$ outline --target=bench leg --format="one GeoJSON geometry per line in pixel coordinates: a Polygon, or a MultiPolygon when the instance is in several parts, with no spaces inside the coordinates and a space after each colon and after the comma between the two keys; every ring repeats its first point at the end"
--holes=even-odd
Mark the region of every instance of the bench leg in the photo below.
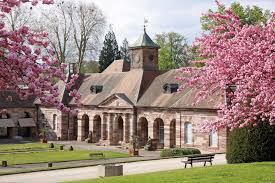
{"type": "Polygon", "coordinates": [[[185,163],[185,169],[187,167],[187,163],[185,163]]]}
{"type": "Polygon", "coordinates": [[[193,167],[192,161],[191,163],[191,167],[193,167]]]}
{"type": "Polygon", "coordinates": [[[210,161],[211,167],[212,165],[212,161],[210,161]]]}
{"type": "Polygon", "coordinates": [[[204,163],[204,166],[206,166],[206,160],[204,163]]]}

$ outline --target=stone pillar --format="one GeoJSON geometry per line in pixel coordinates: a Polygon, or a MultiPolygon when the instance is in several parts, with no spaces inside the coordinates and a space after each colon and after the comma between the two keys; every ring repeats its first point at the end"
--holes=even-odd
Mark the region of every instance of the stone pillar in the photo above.
{"type": "Polygon", "coordinates": [[[77,141],[84,141],[85,140],[85,136],[84,123],[82,120],[82,117],[78,117],[78,134],[77,141]]]}
{"type": "Polygon", "coordinates": [[[166,123],[164,120],[164,148],[170,148],[170,121],[166,121],[166,123]]]}
{"type": "Polygon", "coordinates": [[[59,126],[58,132],[57,133],[59,138],[60,136],[61,140],[68,140],[68,125],[69,121],[67,120],[69,120],[68,115],[67,113],[61,113],[61,116],[58,116],[57,119],[57,126],[59,126]],[[61,120],[58,120],[59,119],[61,120]]]}
{"type": "Polygon", "coordinates": [[[136,132],[136,125],[134,119],[135,121],[134,114],[128,114],[129,126],[129,141],[130,141],[133,135],[137,135],[136,132]]]}
{"type": "Polygon", "coordinates": [[[108,118],[108,114],[107,113],[103,113],[102,117],[101,132],[101,140],[107,140],[108,133],[106,132],[108,132],[107,128],[108,118]]]}
{"type": "Polygon", "coordinates": [[[113,137],[114,133],[113,135],[114,131],[114,114],[109,114],[108,127],[108,137],[109,145],[113,145],[113,141],[114,141],[113,137]]]}
{"type": "Polygon", "coordinates": [[[181,147],[182,136],[181,127],[181,115],[182,114],[178,113],[176,115],[176,147],[181,147]]]}
{"type": "Polygon", "coordinates": [[[130,141],[130,118],[129,114],[125,114],[124,119],[124,125],[125,123],[124,130],[124,141],[125,143],[129,143],[130,141]]]}
{"type": "Polygon", "coordinates": [[[152,121],[149,117],[148,122],[148,139],[150,137],[152,140],[154,137],[154,131],[153,124],[154,126],[154,121],[152,121]]]}

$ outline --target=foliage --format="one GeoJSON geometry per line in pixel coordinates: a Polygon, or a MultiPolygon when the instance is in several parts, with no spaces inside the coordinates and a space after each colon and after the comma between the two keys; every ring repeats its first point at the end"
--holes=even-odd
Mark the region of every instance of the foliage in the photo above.
{"type": "Polygon", "coordinates": [[[129,44],[126,38],[125,38],[122,43],[122,47],[121,45],[120,50],[121,57],[124,61],[129,62],[130,62],[129,48],[129,44]]]}
{"type": "Polygon", "coordinates": [[[100,54],[99,59],[99,66],[100,72],[104,71],[113,61],[121,58],[119,51],[118,46],[115,35],[112,29],[106,34],[105,39],[103,45],[103,47],[100,54]]]}
{"type": "Polygon", "coordinates": [[[270,126],[269,122],[259,122],[256,127],[253,127],[253,124],[243,128],[235,129],[231,132],[230,132],[227,150],[226,156],[228,163],[245,163],[252,162],[271,161],[275,161],[275,126],[270,126]]]}
{"type": "MultiPolygon", "coordinates": [[[[261,8],[257,6],[252,6],[243,7],[240,3],[236,2],[233,2],[230,7],[230,8],[234,15],[238,17],[240,21],[241,25],[253,25],[260,24],[264,23],[264,25],[271,16],[271,14],[269,10],[264,10],[261,8]]],[[[219,24],[223,22],[218,22],[210,18],[206,15],[201,16],[201,24],[202,28],[204,31],[208,31],[214,28],[214,26],[221,25],[219,24]]],[[[221,4],[218,8],[217,13],[223,14],[224,15],[226,10],[225,6],[221,4]]],[[[216,11],[214,11],[210,9],[209,8],[208,13],[213,13],[216,11]]]]}
{"type": "MultiPolygon", "coordinates": [[[[51,105],[56,107],[64,112],[70,112],[70,109],[60,102],[59,97],[58,89],[52,82],[52,78],[58,78],[66,83],[64,72],[66,65],[57,66],[58,62],[54,57],[54,51],[49,45],[46,32],[31,32],[28,27],[24,26],[10,30],[6,27],[2,18],[14,8],[22,6],[23,3],[31,2],[32,5],[35,5],[40,1],[36,0],[31,1],[19,0],[15,1],[11,0],[0,2],[1,21],[0,26],[0,57],[1,55],[0,64],[0,91],[7,90],[15,91],[19,95],[21,99],[26,99],[30,96],[34,95],[45,105],[51,105]]],[[[78,76],[73,74],[66,85],[67,90],[70,90],[78,76]]],[[[75,91],[72,96],[80,106],[80,97],[75,91]]],[[[43,4],[51,4],[53,0],[42,0],[43,4]]],[[[8,96],[5,100],[12,101],[12,97],[8,96]]]]}
{"type": "Polygon", "coordinates": [[[111,177],[89,180],[74,181],[70,183],[130,183],[168,183],[226,183],[230,182],[235,183],[252,183],[267,182],[271,183],[275,178],[274,170],[275,162],[264,162],[262,163],[239,164],[229,165],[219,165],[211,167],[207,167],[193,168],[165,171],[152,173],[140,174],[136,175],[124,176],[111,177]]]}
{"type": "Polygon", "coordinates": [[[178,157],[186,155],[201,154],[200,150],[193,148],[176,148],[172,149],[165,149],[161,151],[160,156],[163,157],[178,157]]]}
{"type": "Polygon", "coordinates": [[[190,87],[195,87],[198,91],[196,105],[201,101],[218,93],[224,97],[224,91],[226,91],[227,103],[221,103],[219,114],[222,117],[214,121],[204,121],[202,128],[208,131],[226,127],[232,129],[247,126],[252,123],[258,118],[264,121],[268,120],[273,124],[275,111],[274,104],[275,99],[274,64],[274,43],[275,37],[274,30],[275,20],[274,22],[275,13],[272,17],[266,24],[256,25],[242,25],[240,19],[234,15],[230,9],[226,9],[223,14],[219,13],[212,13],[208,14],[208,19],[218,22],[224,23],[214,28],[207,34],[198,39],[195,45],[199,47],[199,51],[204,58],[203,63],[206,65],[200,69],[190,67],[178,69],[185,75],[179,78],[184,84],[180,87],[180,91],[190,87]],[[235,86],[233,91],[231,88],[231,85],[235,86]]]}
{"type": "Polygon", "coordinates": [[[99,49],[100,41],[99,41],[102,37],[106,22],[105,17],[101,9],[97,7],[94,3],[88,3],[84,1],[70,1],[56,0],[54,4],[48,7],[44,8],[44,11],[37,21],[38,28],[49,32],[49,36],[50,43],[54,49],[56,57],[60,63],[77,62],[78,70],[79,73],[83,65],[84,60],[89,60],[97,56],[99,49]]]}
{"type": "Polygon", "coordinates": [[[99,63],[96,61],[84,61],[80,71],[80,73],[98,73],[99,71],[99,63]]]}
{"type": "Polygon", "coordinates": [[[166,33],[156,34],[156,39],[155,37],[156,43],[160,46],[159,55],[159,68],[162,69],[171,69],[178,68],[182,66],[186,66],[189,65],[190,56],[189,49],[186,38],[183,36],[177,33],[173,32],[168,32],[170,33],[166,33]]]}

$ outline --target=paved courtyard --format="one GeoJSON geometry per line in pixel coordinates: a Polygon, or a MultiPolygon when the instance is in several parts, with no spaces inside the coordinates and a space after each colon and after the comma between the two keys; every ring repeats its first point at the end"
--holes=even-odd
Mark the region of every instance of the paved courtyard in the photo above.
{"type": "MultiPolygon", "coordinates": [[[[97,178],[97,166],[90,166],[92,167],[77,168],[60,170],[29,173],[12,175],[0,176],[0,183],[37,183],[39,179],[39,183],[53,183],[65,181],[71,181],[75,180],[88,179],[97,178]]],[[[127,163],[123,163],[124,169],[124,175],[136,174],[153,172],[180,169],[184,168],[183,163],[181,163],[181,158],[173,158],[175,159],[170,159],[154,160],[137,162],[127,163]]],[[[225,155],[223,154],[217,154],[213,162],[213,165],[226,164],[225,155]]],[[[203,166],[203,163],[198,163],[193,165],[196,167],[203,166]]]]}

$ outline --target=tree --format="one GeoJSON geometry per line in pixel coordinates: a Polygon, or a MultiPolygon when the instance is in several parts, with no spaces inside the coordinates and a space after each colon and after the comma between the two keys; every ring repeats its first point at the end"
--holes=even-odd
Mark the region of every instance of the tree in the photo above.
{"type": "Polygon", "coordinates": [[[41,30],[46,31],[49,33],[48,37],[49,41],[55,52],[56,57],[59,63],[60,64],[75,60],[75,50],[75,46],[73,45],[72,34],[72,23],[71,19],[69,15],[69,10],[72,5],[73,7],[73,3],[69,1],[66,2],[62,1],[56,1],[55,4],[54,4],[49,7],[45,7],[43,12],[42,15],[42,19],[45,21],[41,21],[41,17],[40,16],[40,20],[37,21],[38,26],[38,30],[41,30]]]}
{"type": "Polygon", "coordinates": [[[92,51],[97,50],[98,45],[106,23],[105,17],[100,9],[93,3],[89,3],[79,2],[76,6],[72,6],[70,10],[70,14],[71,20],[73,24],[73,37],[77,50],[77,60],[78,72],[81,70],[82,64],[84,60],[87,56],[92,54],[92,51]]]}
{"type": "Polygon", "coordinates": [[[98,73],[99,71],[99,65],[97,61],[84,61],[83,64],[82,68],[80,72],[83,73],[98,73]]]}
{"type": "MultiPolygon", "coordinates": [[[[274,64],[274,44],[275,36],[274,32],[275,20],[274,22],[275,14],[273,13],[271,19],[264,24],[250,25],[243,25],[240,19],[229,9],[224,9],[223,13],[209,13],[207,16],[209,20],[223,23],[216,26],[207,34],[198,39],[195,45],[199,47],[199,51],[205,59],[203,61],[205,66],[200,69],[190,67],[179,69],[184,73],[190,75],[190,77],[179,77],[184,83],[179,90],[183,90],[187,87],[194,87],[198,89],[197,102],[212,96],[214,93],[226,91],[227,104],[222,104],[219,112],[222,116],[218,120],[207,122],[201,127],[206,130],[215,130],[219,128],[229,127],[231,129],[248,126],[250,124],[257,125],[257,121],[264,121],[268,120],[271,124],[274,124],[274,116],[275,112],[274,103],[275,99],[274,64]]],[[[220,9],[222,5],[218,5],[220,9]]]]}
{"type": "MultiPolygon", "coordinates": [[[[245,25],[254,25],[264,23],[268,22],[267,21],[271,16],[271,14],[269,10],[264,10],[258,6],[254,6],[250,7],[250,6],[245,7],[241,6],[239,2],[235,2],[231,4],[230,8],[233,14],[238,17],[240,21],[242,26],[245,25]]],[[[214,26],[219,25],[224,22],[217,22],[216,20],[210,19],[207,15],[203,15],[201,18],[201,25],[203,30],[206,31],[212,30],[214,26]]],[[[221,4],[220,4],[217,11],[216,12],[219,13],[223,15],[225,14],[225,6],[221,4]]],[[[215,13],[213,10],[209,9],[207,13],[215,13]]]]}
{"type": "MultiPolygon", "coordinates": [[[[54,53],[47,40],[47,33],[43,32],[31,32],[28,27],[24,26],[18,28],[14,27],[14,30],[9,30],[2,21],[1,21],[0,28],[0,83],[0,91],[10,90],[15,92],[19,95],[21,99],[26,99],[30,96],[33,95],[39,98],[42,103],[46,105],[51,105],[56,107],[64,112],[72,112],[69,108],[64,106],[59,100],[58,95],[59,97],[58,88],[51,81],[52,78],[58,78],[65,82],[65,77],[63,73],[66,66],[65,65],[57,66],[57,61],[54,57],[54,53]]],[[[31,1],[19,0],[15,1],[9,0],[0,2],[1,20],[13,9],[22,6],[23,3],[29,2],[33,5],[36,5],[39,1],[35,0],[31,1]]],[[[70,80],[66,85],[67,91],[71,88],[78,76],[76,75],[72,75],[70,80]]],[[[80,97],[76,91],[71,91],[69,95],[80,105],[80,97]]],[[[52,0],[43,0],[44,5],[52,3],[52,0]]],[[[11,101],[13,97],[9,96],[5,100],[11,101]]]]}
{"type": "Polygon", "coordinates": [[[124,61],[129,62],[130,62],[129,48],[129,44],[126,38],[125,38],[122,43],[122,47],[121,45],[120,50],[121,57],[124,61]]]}
{"type": "Polygon", "coordinates": [[[47,21],[39,21],[39,26],[42,27],[42,30],[49,32],[49,40],[56,54],[58,60],[61,65],[61,63],[76,62],[77,64],[78,72],[81,70],[84,60],[89,60],[98,55],[98,50],[99,44],[106,22],[105,17],[102,12],[95,4],[91,3],[80,2],[74,1],[65,1],[59,0],[54,4],[50,6],[52,7],[45,8],[42,18],[47,21]]]}
{"type": "Polygon", "coordinates": [[[32,6],[29,4],[25,3],[25,4],[20,5],[22,6],[13,7],[9,13],[5,13],[5,15],[3,19],[7,28],[11,30],[14,30],[19,28],[23,26],[29,26],[29,24],[32,18],[31,16],[32,10],[32,6]]]}
{"type": "Polygon", "coordinates": [[[168,32],[170,33],[165,33],[157,34],[155,39],[157,44],[160,46],[159,55],[159,68],[162,69],[171,69],[178,68],[182,66],[186,66],[189,65],[189,61],[190,57],[188,43],[187,45],[187,40],[181,35],[177,33],[173,32],[168,32]]]}
{"type": "Polygon", "coordinates": [[[114,32],[113,32],[111,28],[110,31],[106,34],[105,39],[103,45],[103,47],[100,53],[99,60],[99,66],[100,72],[104,71],[114,60],[121,59],[120,53],[118,49],[118,46],[114,32]]]}

